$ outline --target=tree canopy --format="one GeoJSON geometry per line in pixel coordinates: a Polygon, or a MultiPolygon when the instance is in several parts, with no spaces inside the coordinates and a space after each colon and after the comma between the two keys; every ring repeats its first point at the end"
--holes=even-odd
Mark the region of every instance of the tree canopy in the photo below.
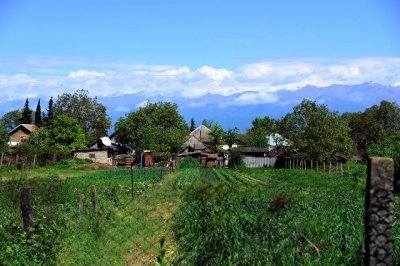
{"type": "Polygon", "coordinates": [[[22,111],[21,117],[19,122],[21,123],[19,124],[31,124],[32,122],[32,111],[29,106],[29,101],[27,97],[23,108],[22,111]]]}
{"type": "Polygon", "coordinates": [[[36,108],[35,115],[35,119],[34,124],[39,127],[41,127],[43,123],[42,118],[42,114],[41,110],[40,99],[39,100],[36,108]]]}
{"type": "Polygon", "coordinates": [[[284,138],[288,140],[290,145],[287,148],[296,156],[303,159],[326,160],[333,160],[337,154],[344,155],[352,155],[354,143],[349,136],[350,129],[346,121],[340,117],[336,112],[330,112],[326,105],[318,105],[315,101],[305,100],[293,108],[293,112],[286,115],[279,123],[280,132],[284,138]]]}
{"type": "Polygon", "coordinates": [[[379,105],[374,105],[363,112],[351,113],[346,113],[342,116],[347,120],[351,129],[350,135],[356,144],[359,154],[365,158],[368,155],[367,150],[371,145],[383,142],[387,138],[392,135],[399,132],[400,128],[400,108],[398,104],[385,101],[381,101],[379,105]]]}
{"type": "Polygon", "coordinates": [[[73,118],[66,115],[58,115],[54,120],[50,129],[49,127],[47,141],[49,146],[53,146],[57,148],[57,150],[66,151],[71,151],[78,148],[84,148],[86,145],[86,140],[84,132],[82,128],[77,121],[73,118]]]}
{"type": "Polygon", "coordinates": [[[6,127],[8,131],[10,131],[20,124],[20,119],[21,121],[22,114],[21,110],[14,110],[4,114],[1,119],[1,123],[6,127]]]}
{"type": "Polygon", "coordinates": [[[267,147],[268,145],[268,136],[273,133],[276,129],[276,124],[274,120],[268,116],[264,116],[266,117],[259,118],[259,117],[255,118],[252,122],[252,128],[246,132],[246,136],[248,146],[259,147],[267,147]]]}
{"type": "Polygon", "coordinates": [[[50,97],[48,104],[48,109],[47,107],[46,113],[43,113],[43,122],[45,125],[49,125],[52,121],[54,118],[54,112],[53,97],[50,97]]]}
{"type": "MultiPolygon", "coordinates": [[[[98,139],[106,135],[111,123],[110,119],[106,113],[106,107],[98,102],[97,97],[92,98],[88,96],[88,91],[84,90],[79,90],[72,94],[66,93],[59,95],[56,103],[54,106],[54,115],[57,116],[63,114],[65,114],[76,119],[78,123],[82,126],[88,143],[93,143],[98,139]]],[[[49,107],[50,109],[50,102],[49,107]]]]}
{"type": "Polygon", "coordinates": [[[8,144],[7,146],[8,140],[8,131],[6,127],[3,123],[0,123],[0,152],[6,152],[8,149],[8,144]]]}
{"type": "Polygon", "coordinates": [[[115,126],[116,132],[116,137],[119,142],[128,144],[138,152],[145,150],[151,150],[160,156],[168,158],[179,151],[186,135],[189,133],[189,128],[182,116],[178,112],[176,104],[165,102],[159,102],[155,103],[150,103],[135,112],[131,112],[124,117],[119,119],[115,126]]]}
{"type": "Polygon", "coordinates": [[[396,170],[400,168],[400,133],[398,133],[390,136],[386,139],[379,143],[375,143],[369,146],[367,151],[369,156],[374,156],[389,157],[393,158],[396,170]]]}

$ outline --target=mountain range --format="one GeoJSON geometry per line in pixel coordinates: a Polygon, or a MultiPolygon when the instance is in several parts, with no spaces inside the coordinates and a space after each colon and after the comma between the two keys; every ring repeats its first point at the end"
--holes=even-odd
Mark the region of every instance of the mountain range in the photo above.
{"type": "MultiPolygon", "coordinates": [[[[294,106],[300,103],[303,98],[314,100],[320,104],[326,104],[330,110],[341,113],[362,111],[371,106],[383,100],[400,103],[400,86],[395,86],[385,85],[369,82],[355,85],[343,85],[337,84],[324,87],[306,86],[296,90],[279,90],[271,94],[271,100],[264,99],[264,102],[257,101],[245,103],[241,103],[236,100],[250,96],[254,93],[254,97],[257,98],[257,93],[250,91],[226,96],[218,94],[207,94],[200,97],[193,98],[183,97],[181,95],[171,96],[156,95],[148,96],[139,93],[105,97],[99,97],[98,100],[107,107],[107,111],[112,120],[112,125],[122,116],[129,112],[137,110],[140,106],[144,106],[147,102],[168,101],[176,103],[179,107],[179,111],[184,117],[188,123],[193,117],[197,125],[205,119],[220,123],[225,129],[237,127],[243,132],[251,126],[251,121],[256,117],[269,116],[273,118],[280,118],[291,111],[294,106]]],[[[18,109],[22,109],[25,100],[23,98],[13,99],[3,99],[0,102],[0,115],[12,110],[18,109]]],[[[38,98],[41,98],[41,106],[44,111],[47,107],[47,100],[50,96],[42,96],[37,98],[29,99],[31,109],[35,110],[38,98]]]]}

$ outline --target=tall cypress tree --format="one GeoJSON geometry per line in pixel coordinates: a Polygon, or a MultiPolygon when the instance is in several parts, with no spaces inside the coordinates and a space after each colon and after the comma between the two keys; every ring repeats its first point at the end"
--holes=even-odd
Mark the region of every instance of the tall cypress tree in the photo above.
{"type": "Polygon", "coordinates": [[[51,97],[48,104],[47,113],[48,114],[44,115],[44,122],[46,125],[50,124],[54,117],[54,112],[53,101],[53,97],[51,97]]]}
{"type": "Polygon", "coordinates": [[[20,120],[20,123],[23,124],[31,124],[32,122],[32,111],[29,107],[29,101],[27,97],[25,103],[23,110],[22,111],[22,116],[20,120]]]}
{"type": "Polygon", "coordinates": [[[39,100],[36,108],[35,115],[35,125],[39,127],[41,127],[43,123],[42,118],[41,107],[40,102],[40,98],[39,100]]]}
{"type": "Polygon", "coordinates": [[[190,131],[194,131],[192,130],[196,129],[195,124],[194,118],[191,119],[190,131]]]}

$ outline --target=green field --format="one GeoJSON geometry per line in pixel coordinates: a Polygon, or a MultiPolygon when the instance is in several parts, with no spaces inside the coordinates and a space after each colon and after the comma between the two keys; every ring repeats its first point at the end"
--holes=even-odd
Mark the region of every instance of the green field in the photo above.
{"type": "MultiPolygon", "coordinates": [[[[364,225],[363,220],[365,176],[358,182],[353,174],[366,171],[362,166],[352,166],[351,171],[342,176],[322,172],[284,169],[222,169],[186,168],[173,171],[158,169],[140,169],[134,171],[134,191],[132,199],[131,182],[131,172],[127,169],[75,169],[69,166],[55,166],[21,173],[15,170],[1,169],[3,179],[0,189],[0,264],[11,265],[23,264],[28,265],[46,264],[71,265],[153,265],[157,262],[162,265],[362,265],[362,249],[364,225]],[[20,188],[24,186],[31,188],[34,200],[34,241],[28,240],[23,229],[19,207],[20,188]],[[96,215],[91,209],[90,192],[93,185],[97,187],[98,201],[98,211],[96,215]],[[84,215],[77,213],[80,194],[86,196],[84,215]]],[[[397,197],[395,203],[394,242],[394,266],[400,263],[400,250],[399,203],[397,197]]]]}

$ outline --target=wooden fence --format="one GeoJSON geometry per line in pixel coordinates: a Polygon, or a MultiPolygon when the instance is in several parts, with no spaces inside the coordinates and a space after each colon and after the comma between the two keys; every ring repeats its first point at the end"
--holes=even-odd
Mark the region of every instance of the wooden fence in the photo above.
{"type": "Polygon", "coordinates": [[[250,168],[267,167],[274,167],[275,163],[277,159],[276,157],[259,157],[245,156],[243,160],[244,163],[246,167],[250,168]]]}

